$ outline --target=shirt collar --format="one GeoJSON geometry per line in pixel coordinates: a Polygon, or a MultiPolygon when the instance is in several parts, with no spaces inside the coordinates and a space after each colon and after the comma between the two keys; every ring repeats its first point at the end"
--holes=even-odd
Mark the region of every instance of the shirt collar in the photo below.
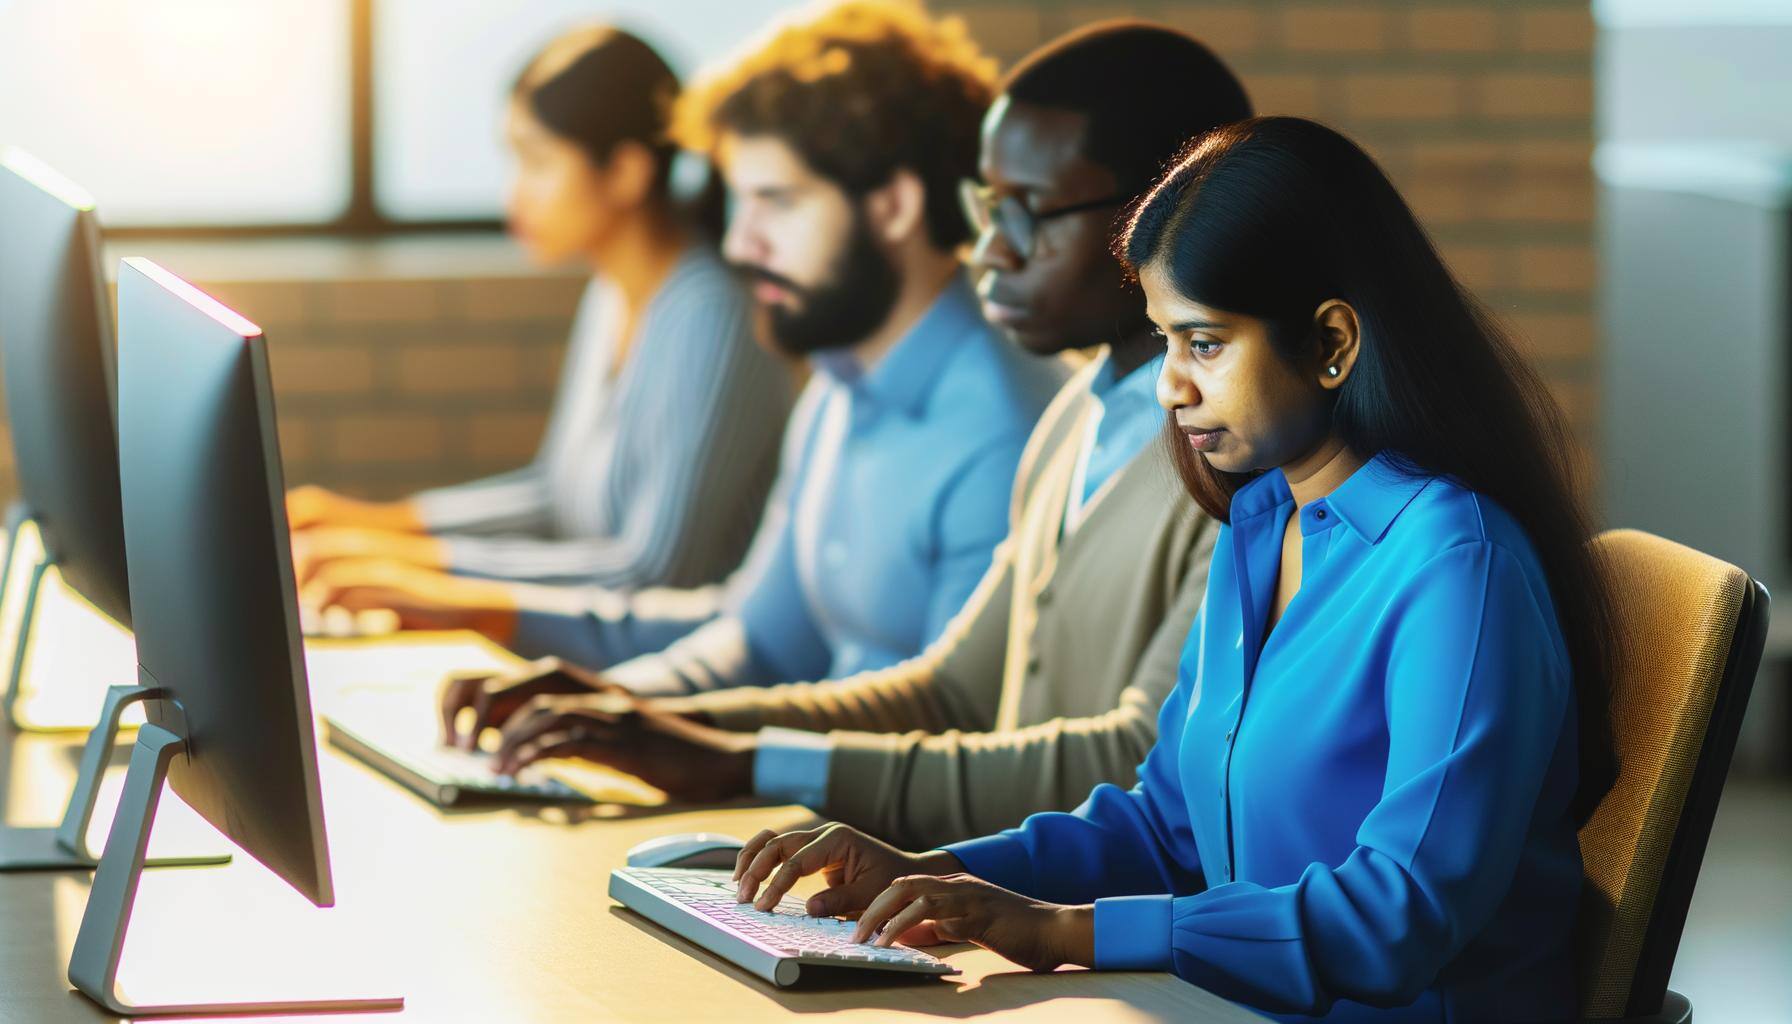
{"type": "Polygon", "coordinates": [[[1160,373],[1164,357],[1162,353],[1116,380],[1110,349],[1104,348],[1090,386],[1091,395],[1106,407],[1121,405],[1132,407],[1143,404],[1156,407],[1156,383],[1160,373]]]}
{"type": "Polygon", "coordinates": [[[1376,455],[1324,499],[1331,509],[1365,541],[1371,544],[1379,542],[1395,519],[1434,477],[1404,470],[1385,450],[1376,455]]]}
{"type": "MultiPolygon", "coordinates": [[[[1328,495],[1312,504],[1330,509],[1363,540],[1371,544],[1378,543],[1398,516],[1434,477],[1410,473],[1399,467],[1395,458],[1385,451],[1375,455],[1328,495]]],[[[1234,522],[1266,512],[1293,499],[1280,468],[1262,474],[1235,493],[1231,507],[1231,517],[1234,522]]]]}
{"type": "Polygon", "coordinates": [[[926,312],[876,364],[866,369],[851,353],[844,351],[820,352],[811,357],[816,368],[872,400],[872,402],[918,417],[944,363],[960,345],[965,335],[984,328],[974,291],[964,274],[954,276],[926,312]]]}

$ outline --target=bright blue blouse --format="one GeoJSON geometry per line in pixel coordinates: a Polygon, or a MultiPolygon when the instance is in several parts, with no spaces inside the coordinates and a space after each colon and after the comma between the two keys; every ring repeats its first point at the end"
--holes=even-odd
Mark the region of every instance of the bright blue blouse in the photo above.
{"type": "Polygon", "coordinates": [[[1223,996],[1300,1021],[1558,1021],[1575,1015],[1571,942],[1582,869],[1571,805],[1578,778],[1578,742],[1570,668],[1543,571],[1527,536],[1504,509],[1447,479],[1405,476],[1379,455],[1328,496],[1301,509],[1302,579],[1297,595],[1265,639],[1285,528],[1296,506],[1279,470],[1240,489],[1216,543],[1205,603],[1183,654],[1178,684],[1160,713],[1159,738],[1131,791],[1100,785],[1075,812],[1034,815],[1016,829],[950,847],[972,874],[1043,900],[1094,903],[1097,968],[1167,970],[1223,996]]]}

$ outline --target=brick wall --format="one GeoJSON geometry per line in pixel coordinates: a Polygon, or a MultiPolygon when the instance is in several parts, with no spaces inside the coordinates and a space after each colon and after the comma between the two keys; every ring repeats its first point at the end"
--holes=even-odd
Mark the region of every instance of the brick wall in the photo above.
{"type": "Polygon", "coordinates": [[[538,445],[582,279],[554,276],[295,282],[205,282],[206,289],[256,319],[267,332],[283,453],[289,482],[319,482],[370,497],[399,496],[421,487],[512,468],[529,459],[538,445]]]}
{"type": "Polygon", "coordinates": [[[1514,330],[1564,403],[1584,448],[1591,451],[1596,423],[1592,145],[1592,17],[1586,0],[1346,0],[1132,0],[1128,2],[980,0],[933,0],[934,8],[963,15],[977,39],[1007,62],[1067,29],[1103,18],[1134,15],[1175,25],[1201,38],[1241,74],[1260,112],[1313,117],[1346,131],[1369,149],[1390,173],[1456,271],[1514,330]]]}
{"type": "MultiPolygon", "coordinates": [[[[1359,138],[1386,166],[1458,272],[1515,329],[1564,402],[1583,441],[1591,445],[1595,414],[1591,145],[1591,20],[1587,3],[1544,0],[1296,2],[1292,0],[1139,0],[1109,3],[1056,0],[932,0],[936,9],[962,14],[985,47],[1009,61],[1060,32],[1088,21],[1131,13],[1181,26],[1207,41],[1242,74],[1261,111],[1318,117],[1359,138]]],[[[353,258],[334,259],[328,273],[235,275],[230,260],[206,259],[203,272],[170,255],[166,262],[261,322],[269,334],[289,481],[317,481],[365,495],[387,496],[517,465],[534,451],[580,284],[575,277],[456,270],[452,259],[426,273],[371,273],[353,258]]],[[[13,491],[10,444],[0,444],[0,494],[13,491]]],[[[444,244],[420,238],[410,248],[428,252],[444,244]]]]}

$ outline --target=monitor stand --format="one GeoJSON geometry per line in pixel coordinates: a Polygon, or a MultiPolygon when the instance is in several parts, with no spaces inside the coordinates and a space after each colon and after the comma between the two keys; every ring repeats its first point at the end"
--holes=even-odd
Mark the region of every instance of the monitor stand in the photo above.
{"type": "MultiPolygon", "coordinates": [[[[121,801],[92,884],[71,957],[68,976],[75,988],[113,1013],[124,1015],[197,1015],[290,1014],[399,1011],[404,1007],[403,997],[262,1002],[132,1005],[118,990],[117,975],[136,892],[146,861],[146,850],[160,795],[172,760],[183,751],[186,742],[177,703],[163,703],[173,720],[168,726],[152,723],[140,727],[132,754],[121,801]]],[[[138,699],[162,699],[166,690],[138,687],[138,699]]]]}
{"type": "MultiPolygon", "coordinates": [[[[107,692],[100,721],[87,737],[76,783],[60,825],[55,828],[0,826],[0,871],[95,869],[102,857],[89,848],[87,834],[98,797],[100,783],[112,754],[124,708],[150,697],[152,690],[141,686],[113,686],[107,692]]],[[[232,855],[215,847],[210,851],[199,851],[154,857],[145,861],[149,867],[221,864],[229,862],[232,855]]]]}
{"type": "Polygon", "coordinates": [[[22,728],[17,715],[17,705],[21,692],[29,638],[44,580],[53,561],[42,549],[40,540],[36,557],[30,558],[21,554],[21,540],[26,537],[26,527],[34,525],[33,513],[24,503],[15,502],[8,506],[6,517],[7,547],[4,560],[0,560],[0,610],[4,609],[14,572],[29,572],[29,580],[21,597],[22,605],[6,657],[4,690],[0,700],[5,722],[14,728],[22,728]],[[29,566],[20,564],[29,560],[29,566]]]}

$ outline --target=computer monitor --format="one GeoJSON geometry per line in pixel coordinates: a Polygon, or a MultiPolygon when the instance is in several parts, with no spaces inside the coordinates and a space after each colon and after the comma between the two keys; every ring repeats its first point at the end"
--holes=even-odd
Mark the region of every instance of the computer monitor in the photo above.
{"type": "Polygon", "coordinates": [[[137,737],[121,800],[76,938],[68,976],[79,991],[121,1014],[285,1012],[395,1009],[398,999],[130,1006],[117,990],[117,969],[162,781],[233,842],[321,908],[334,902],[308,684],[302,653],[269,369],[259,327],[147,259],[126,259],[120,270],[119,422],[122,496],[140,686],[113,698],[142,700],[147,720],[137,737]]]}
{"type": "Polygon", "coordinates": [[[100,234],[91,197],[73,183],[20,149],[0,149],[0,344],[3,348],[6,408],[12,431],[22,512],[36,522],[47,558],[66,582],[108,616],[129,628],[131,616],[120,501],[114,408],[113,320],[102,271],[100,234]]]}
{"type": "MultiPolygon", "coordinates": [[[[22,689],[30,635],[45,576],[51,567],[103,613],[128,628],[131,623],[114,413],[115,353],[112,311],[102,270],[100,235],[91,197],[71,181],[20,149],[0,148],[0,356],[22,500],[10,514],[11,538],[0,575],[0,595],[8,594],[7,572],[27,573],[9,656],[0,660],[1,707],[7,723],[20,723],[15,703],[22,689]],[[20,552],[26,523],[35,523],[44,554],[27,565],[20,552]]],[[[123,708],[115,704],[104,710],[96,728],[106,756],[85,766],[58,827],[0,826],[0,871],[91,869],[98,860],[85,841],[99,782],[123,708]]],[[[230,857],[217,849],[184,852],[158,851],[153,866],[222,863],[230,857]]],[[[120,681],[129,681],[129,661],[119,664],[120,681]]]]}

